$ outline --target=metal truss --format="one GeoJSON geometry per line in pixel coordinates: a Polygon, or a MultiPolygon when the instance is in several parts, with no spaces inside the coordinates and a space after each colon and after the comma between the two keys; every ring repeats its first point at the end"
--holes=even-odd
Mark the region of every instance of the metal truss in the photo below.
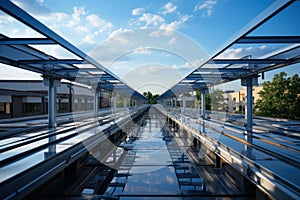
{"type": "Polygon", "coordinates": [[[132,95],[138,99],[147,100],[144,96],[137,92],[136,92],[115,74],[92,58],[60,36],[36,19],[20,8],[8,0],[1,1],[0,8],[2,11],[44,36],[46,38],[10,38],[0,33],[0,45],[1,47],[0,62],[12,66],[38,73],[42,74],[44,76],[55,79],[64,79],[78,82],[97,88],[112,91],[116,85],[122,85],[127,91],[131,91],[132,95]],[[58,45],[79,59],[59,59],[45,53],[29,45],[58,45]],[[88,68],[84,67],[80,65],[88,65],[88,68]]]}
{"type": "Polygon", "coordinates": [[[257,36],[253,35],[253,31],[262,26],[266,22],[296,1],[293,0],[278,0],[255,18],[240,31],[236,34],[227,42],[223,45],[209,58],[201,63],[196,69],[181,80],[170,89],[160,96],[160,100],[174,94],[169,91],[175,91],[178,86],[183,87],[186,82],[186,88],[194,88],[193,85],[197,85],[197,89],[202,90],[206,90],[208,87],[236,80],[248,77],[257,77],[265,72],[300,62],[300,36],[257,36]],[[247,45],[247,47],[262,45],[264,44],[286,45],[285,47],[258,58],[252,58],[251,55],[236,59],[220,58],[225,51],[235,45],[247,45]],[[199,88],[199,83],[201,84],[199,88]]]}

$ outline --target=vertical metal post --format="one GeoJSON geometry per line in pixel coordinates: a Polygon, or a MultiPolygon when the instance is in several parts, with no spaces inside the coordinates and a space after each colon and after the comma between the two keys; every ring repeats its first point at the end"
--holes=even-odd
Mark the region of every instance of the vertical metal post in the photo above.
{"type": "Polygon", "coordinates": [[[99,90],[97,89],[95,89],[94,100],[94,117],[97,118],[98,116],[99,102],[99,90]]]}
{"type": "Polygon", "coordinates": [[[116,113],[116,94],[117,93],[113,92],[113,113],[116,113]]]}
{"type": "Polygon", "coordinates": [[[71,82],[69,84],[69,112],[72,112],[73,108],[73,104],[72,91],[73,90],[71,82]]]}
{"type": "Polygon", "coordinates": [[[176,108],[177,104],[176,97],[175,98],[174,96],[173,101],[174,108],[176,108]]]}
{"type": "Polygon", "coordinates": [[[49,124],[49,128],[56,128],[57,126],[57,119],[56,121],[57,112],[56,105],[57,107],[56,96],[56,88],[54,84],[54,80],[51,78],[47,79],[49,80],[48,97],[48,112],[49,124]]]}
{"type": "Polygon", "coordinates": [[[125,111],[126,109],[126,105],[127,107],[126,103],[127,105],[126,100],[127,100],[125,96],[123,99],[124,103],[123,106],[125,111]]]}
{"type": "Polygon", "coordinates": [[[183,98],[183,112],[185,112],[186,108],[186,96],[181,97],[183,98]]]}
{"type": "Polygon", "coordinates": [[[202,119],[205,119],[205,114],[206,114],[205,112],[206,108],[205,110],[206,104],[205,98],[206,92],[206,90],[202,90],[201,95],[201,115],[202,119]]]}
{"type": "Polygon", "coordinates": [[[246,104],[245,113],[246,128],[247,134],[248,136],[252,136],[253,122],[253,90],[252,77],[248,77],[247,79],[246,77],[246,104]]]}
{"type": "MultiPolygon", "coordinates": [[[[256,76],[252,76],[254,77],[249,77],[243,78],[241,79],[242,85],[242,86],[246,86],[246,98],[245,117],[245,128],[246,126],[245,135],[245,139],[248,143],[252,144],[253,142],[253,100],[253,85],[257,85],[258,83],[258,77],[256,76]]],[[[246,156],[250,158],[252,157],[252,148],[251,146],[246,144],[245,147],[246,156]]]]}

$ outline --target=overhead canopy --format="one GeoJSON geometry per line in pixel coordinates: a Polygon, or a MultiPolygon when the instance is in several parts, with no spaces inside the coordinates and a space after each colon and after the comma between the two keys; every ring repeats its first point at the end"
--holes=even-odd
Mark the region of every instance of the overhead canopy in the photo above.
{"type": "Polygon", "coordinates": [[[243,28],[241,31],[236,34],[210,57],[202,62],[196,69],[186,76],[170,89],[162,94],[159,99],[165,98],[169,96],[173,96],[179,89],[182,91],[196,90],[194,89],[204,90],[211,86],[217,85],[247,77],[255,76],[256,77],[265,72],[300,62],[300,36],[277,36],[273,35],[263,36],[255,36],[254,31],[260,27],[266,22],[296,1],[292,0],[281,0],[275,2],[243,28]],[[269,44],[277,45],[278,47],[262,56],[248,55],[234,59],[225,57],[222,53],[236,45],[246,45],[247,48],[254,48],[260,45],[267,45],[269,44]]]}
{"type": "Polygon", "coordinates": [[[34,72],[42,74],[45,76],[57,79],[65,79],[71,81],[75,81],[96,88],[100,88],[112,91],[116,88],[121,92],[120,88],[121,88],[132,96],[143,100],[147,100],[144,96],[134,90],[126,84],[116,75],[92,58],[70,43],[50,29],[33,17],[10,1],[2,1],[0,5],[0,9],[7,14],[31,28],[45,37],[46,38],[10,38],[0,33],[0,47],[1,49],[0,62],[12,66],[28,70],[34,72]],[[76,59],[59,59],[51,55],[46,54],[35,48],[29,45],[58,45],[63,48],[76,57],[76,59]]]}

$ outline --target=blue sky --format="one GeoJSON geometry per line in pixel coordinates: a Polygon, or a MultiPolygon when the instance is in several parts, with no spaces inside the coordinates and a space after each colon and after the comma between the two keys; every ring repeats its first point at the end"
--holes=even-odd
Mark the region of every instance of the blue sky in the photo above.
{"type": "MultiPolygon", "coordinates": [[[[139,80],[126,80],[132,86],[149,81],[148,86],[153,78],[145,75],[155,72],[165,71],[156,77],[157,81],[164,78],[165,82],[159,83],[168,87],[178,79],[194,69],[194,65],[187,65],[188,62],[197,64],[197,59],[211,54],[234,34],[265,9],[272,4],[275,0],[204,0],[200,1],[184,0],[159,1],[149,0],[124,0],[120,1],[88,0],[16,0],[12,1],[34,16],[67,40],[90,55],[99,56],[99,62],[124,79],[128,77],[144,77],[139,80]],[[177,51],[176,47],[167,47],[167,40],[169,45],[177,43],[185,52],[177,51]],[[159,39],[148,36],[155,33],[159,35],[159,39]],[[151,46],[154,39],[157,45],[151,46]],[[143,41],[142,35],[147,38],[143,41]],[[152,32],[147,29],[153,28],[152,32]],[[135,41],[138,37],[140,41],[135,41]],[[197,54],[202,55],[197,58],[197,54]],[[167,74],[177,74],[173,76],[167,74]]],[[[298,1],[253,33],[260,35],[267,35],[271,33],[277,35],[300,35],[300,26],[298,20],[300,16],[300,2],[298,1]]],[[[28,37],[39,36],[38,34],[1,13],[0,18],[0,31],[10,37],[28,37]]],[[[221,56],[235,58],[248,54],[262,54],[278,48],[271,45],[260,45],[251,49],[244,46],[234,46],[221,56]]],[[[14,70],[2,65],[3,70],[0,74],[0,78],[11,79],[17,78],[22,79],[38,79],[39,76],[14,70]]],[[[42,50],[59,58],[70,58],[62,48],[53,47],[37,47],[42,50]]],[[[297,72],[296,67],[289,67],[290,74],[297,72]]],[[[273,72],[266,76],[272,77],[273,72]]]]}

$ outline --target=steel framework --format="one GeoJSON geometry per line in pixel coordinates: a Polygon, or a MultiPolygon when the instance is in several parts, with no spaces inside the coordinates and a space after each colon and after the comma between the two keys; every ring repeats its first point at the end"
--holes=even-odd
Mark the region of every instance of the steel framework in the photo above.
{"type": "Polygon", "coordinates": [[[139,93],[135,91],[121,80],[121,78],[76,47],[57,34],[39,21],[17,6],[9,0],[1,1],[0,8],[2,11],[44,36],[46,38],[10,38],[0,33],[0,45],[1,47],[0,62],[12,66],[24,69],[42,74],[45,77],[56,79],[65,79],[70,81],[74,81],[94,87],[96,89],[105,89],[111,91],[116,87],[121,86],[126,89],[126,92],[130,91],[133,97],[146,101],[147,99],[139,93]],[[44,53],[28,45],[59,45],[79,59],[59,59],[44,53]],[[88,65],[88,68],[80,66],[83,65],[88,65]]]}

